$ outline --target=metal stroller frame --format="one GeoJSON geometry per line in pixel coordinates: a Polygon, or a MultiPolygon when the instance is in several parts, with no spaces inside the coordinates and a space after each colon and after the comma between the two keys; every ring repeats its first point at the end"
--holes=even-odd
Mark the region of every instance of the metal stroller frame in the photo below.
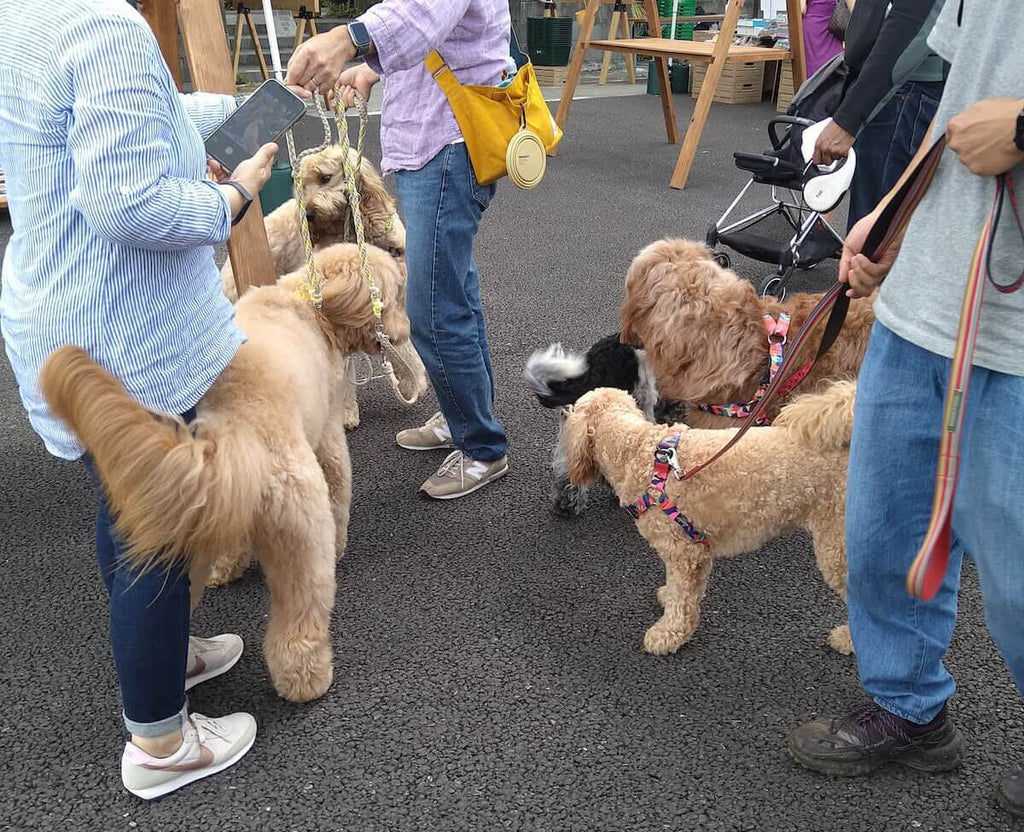
{"type": "Polygon", "coordinates": [[[798,139],[804,128],[812,126],[814,121],[796,116],[784,115],[771,119],[767,132],[774,148],[766,154],[733,153],[737,167],[752,174],[750,179],[720,218],[707,232],[706,243],[713,251],[716,259],[725,269],[731,265],[731,255],[717,247],[721,245],[758,261],[777,265],[777,271],[763,280],[757,289],[761,296],[774,295],[780,299],[785,297],[787,284],[795,269],[808,269],[826,259],[839,259],[844,239],[824,218],[822,213],[810,208],[804,200],[802,190],[810,165],[803,162],[798,139]],[[726,224],[736,207],[754,184],[770,185],[771,201],[768,206],[733,222],[726,224]],[[794,232],[787,243],[746,231],[775,214],[780,214],[794,232]],[[819,222],[831,239],[817,239],[817,251],[804,250],[811,232],[819,222]],[[783,125],[789,128],[783,135],[778,132],[783,125]],[[834,247],[826,246],[829,241],[834,241],[834,247]]]}

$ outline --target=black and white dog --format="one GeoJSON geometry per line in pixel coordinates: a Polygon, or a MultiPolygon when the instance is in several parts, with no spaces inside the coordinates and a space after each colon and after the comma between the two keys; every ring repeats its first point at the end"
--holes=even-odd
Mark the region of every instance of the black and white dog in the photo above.
{"type": "MultiPolygon", "coordinates": [[[[621,342],[617,333],[598,340],[584,355],[565,351],[560,342],[533,353],[526,363],[524,377],[542,406],[550,409],[561,408],[563,425],[565,416],[580,397],[591,390],[606,387],[621,389],[630,393],[646,416],[653,421],[678,421],[684,417],[671,418],[678,412],[676,403],[660,401],[655,377],[642,349],[621,342]]],[[[574,516],[583,512],[587,502],[587,489],[576,489],[569,482],[560,428],[560,434],[553,457],[554,481],[551,488],[551,502],[555,513],[564,516],[574,516]]]]}

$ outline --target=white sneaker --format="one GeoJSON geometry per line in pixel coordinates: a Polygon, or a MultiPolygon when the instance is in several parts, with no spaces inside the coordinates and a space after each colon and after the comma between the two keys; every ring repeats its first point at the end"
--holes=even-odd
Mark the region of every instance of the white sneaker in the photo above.
{"type": "Polygon", "coordinates": [[[126,790],[143,799],[151,800],[172,792],[190,783],[217,773],[235,764],[249,751],[255,740],[257,726],[253,717],[246,713],[237,713],[215,719],[192,713],[183,727],[184,740],[178,751],[166,758],[154,758],[129,741],[125,747],[121,764],[122,780],[126,790]]]}
{"type": "Polygon", "coordinates": [[[400,431],[396,436],[396,442],[403,449],[415,451],[426,451],[452,448],[452,438],[450,430],[443,414],[439,411],[429,418],[423,426],[400,431]]]}
{"type": "Polygon", "coordinates": [[[209,638],[201,638],[190,635],[185,685],[186,691],[199,684],[227,672],[236,664],[242,655],[244,644],[240,636],[233,634],[223,634],[209,638]]]}

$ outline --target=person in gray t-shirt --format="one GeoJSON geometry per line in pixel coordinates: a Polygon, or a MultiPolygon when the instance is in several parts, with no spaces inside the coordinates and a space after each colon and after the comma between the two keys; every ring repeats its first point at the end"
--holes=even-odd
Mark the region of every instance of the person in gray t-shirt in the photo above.
{"type": "MultiPolygon", "coordinates": [[[[869,295],[885,279],[875,304],[877,320],[859,378],[849,469],[846,515],[850,625],[862,686],[872,701],[845,717],[812,721],[793,731],[789,748],[797,761],[814,770],[837,775],[863,774],[893,762],[926,771],[944,771],[960,764],[965,741],[946,711],[956,685],[942,662],[955,625],[962,553],[969,551],[978,569],[988,627],[1020,691],[1024,693],[1024,476],[1024,292],[1001,293],[987,287],[967,399],[958,491],[952,519],[952,558],[946,580],[933,602],[914,601],[905,590],[905,576],[924,538],[932,508],[946,388],[966,283],[975,248],[993,203],[996,174],[1009,174],[1018,202],[1024,177],[1024,54],[1018,39],[1024,28],[1024,4],[1017,0],[947,0],[928,42],[952,67],[929,135],[945,135],[948,143],[935,177],[900,243],[873,263],[860,253],[871,225],[892,194],[849,232],[840,271],[853,297],[869,295]]],[[[1000,284],[1013,284],[1024,269],[1024,236],[1008,203],[994,239],[991,277],[1000,284]]],[[[1017,766],[997,784],[997,799],[1010,811],[1024,816],[1024,767],[1017,766]]]]}

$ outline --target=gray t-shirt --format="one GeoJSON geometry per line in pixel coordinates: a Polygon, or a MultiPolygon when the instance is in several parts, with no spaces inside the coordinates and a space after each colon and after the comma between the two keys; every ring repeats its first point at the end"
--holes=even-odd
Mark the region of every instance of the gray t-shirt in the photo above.
{"type": "MultiPolygon", "coordinates": [[[[899,336],[929,351],[951,358],[954,351],[962,302],[975,247],[994,201],[995,179],[972,175],[954,153],[946,149],[932,185],[912,219],[896,264],[881,288],[874,308],[879,321],[899,336]]],[[[1024,28],[1024,3],[1019,0],[963,0],[962,25],[956,24],[961,0],[947,0],[930,36],[929,44],[952,65],[936,117],[933,136],[942,135],[949,120],[980,100],[993,97],[1024,98],[1024,51],[1019,40],[1024,28]]],[[[987,285],[983,303],[974,364],[1011,375],[1024,376],[1024,290],[1006,295],[987,285]]],[[[993,248],[993,276],[999,283],[1013,283],[1024,269],[1024,243],[1016,226],[1007,200],[993,248]]],[[[1024,164],[1011,171],[1018,197],[1024,203],[1024,164]]]]}

